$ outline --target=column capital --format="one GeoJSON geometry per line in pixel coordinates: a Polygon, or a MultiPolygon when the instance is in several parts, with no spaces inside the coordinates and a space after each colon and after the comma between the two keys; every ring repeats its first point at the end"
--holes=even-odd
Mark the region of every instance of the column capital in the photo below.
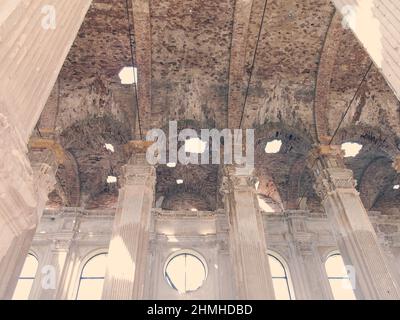
{"type": "Polygon", "coordinates": [[[347,189],[347,190],[358,194],[355,188],[357,182],[353,177],[353,173],[351,170],[343,168],[328,168],[316,175],[316,181],[314,187],[319,197],[323,200],[327,197],[326,196],[338,190],[338,189],[342,190],[347,189]]]}
{"type": "Polygon", "coordinates": [[[125,155],[128,159],[127,163],[122,168],[121,186],[130,185],[140,185],[152,187],[154,186],[156,178],[156,171],[154,166],[149,164],[146,158],[146,154],[148,147],[155,143],[151,141],[133,140],[124,145],[124,151],[125,155]]]}
{"type": "Polygon", "coordinates": [[[339,145],[317,145],[310,151],[307,162],[309,167],[314,175],[315,179],[314,189],[318,195],[322,200],[326,198],[327,195],[339,189],[347,189],[350,191],[355,192],[356,180],[354,180],[352,170],[346,168],[344,161],[344,152],[339,145]]]}
{"type": "Polygon", "coordinates": [[[225,194],[230,193],[230,189],[246,189],[250,188],[255,190],[255,184],[258,179],[254,175],[254,168],[239,167],[230,165],[224,168],[224,175],[221,186],[221,193],[225,194]]]}
{"type": "Polygon", "coordinates": [[[136,185],[140,185],[144,186],[153,187],[155,183],[156,179],[156,172],[154,167],[150,165],[143,165],[127,164],[122,167],[122,173],[121,184],[122,186],[131,185],[131,186],[136,185]]]}
{"type": "Polygon", "coordinates": [[[43,151],[48,150],[52,153],[55,161],[59,164],[63,164],[66,159],[66,155],[63,147],[59,143],[52,139],[48,139],[38,138],[30,138],[28,145],[30,151],[30,155],[31,161],[34,160],[38,162],[48,162],[48,154],[42,153],[44,157],[40,157],[40,153],[43,151]]]}
{"type": "Polygon", "coordinates": [[[344,152],[339,145],[328,145],[320,144],[314,146],[310,151],[308,155],[307,164],[310,168],[314,168],[318,164],[324,168],[331,167],[345,167],[343,159],[344,159],[344,152]]]}
{"type": "Polygon", "coordinates": [[[154,141],[132,140],[128,142],[127,142],[123,147],[126,158],[127,156],[128,162],[134,161],[132,162],[147,162],[145,157],[147,150],[154,142],[154,141]]]}

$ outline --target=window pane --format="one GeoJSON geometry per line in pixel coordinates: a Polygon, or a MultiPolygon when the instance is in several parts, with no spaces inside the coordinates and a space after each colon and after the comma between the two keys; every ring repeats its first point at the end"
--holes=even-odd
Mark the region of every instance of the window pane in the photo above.
{"type": "Polygon", "coordinates": [[[77,300],[101,300],[102,294],[103,289],[104,279],[81,279],[78,293],[77,300]]]}
{"type": "Polygon", "coordinates": [[[167,280],[171,287],[175,289],[180,293],[184,293],[197,290],[202,286],[206,278],[206,271],[205,267],[202,262],[199,258],[192,254],[182,253],[178,254],[169,261],[166,267],[165,276],[167,280]]]}
{"type": "Polygon", "coordinates": [[[19,279],[12,299],[15,300],[28,300],[32,287],[34,280],[35,279],[19,279]]]}
{"type": "Polygon", "coordinates": [[[171,286],[177,290],[178,290],[178,292],[182,293],[186,292],[185,287],[185,279],[186,275],[185,274],[186,270],[185,265],[185,255],[179,255],[171,260],[168,264],[166,271],[166,275],[171,286]]]}
{"type": "Polygon", "coordinates": [[[102,296],[103,287],[105,274],[107,254],[100,254],[95,256],[87,262],[82,271],[77,295],[76,300],[100,300],[102,296]]]}
{"type": "Polygon", "coordinates": [[[106,263],[107,254],[101,254],[92,258],[86,265],[82,273],[82,277],[104,277],[105,273],[106,263]]]}
{"type": "Polygon", "coordinates": [[[347,271],[342,258],[340,254],[335,254],[330,256],[327,260],[325,264],[326,271],[334,298],[336,300],[356,300],[352,287],[351,282],[348,277],[347,271]]]}
{"type": "Polygon", "coordinates": [[[330,256],[326,262],[326,271],[328,275],[328,277],[347,277],[347,274],[345,266],[343,260],[341,256],[337,254],[330,256]]]}
{"type": "Polygon", "coordinates": [[[186,255],[186,268],[185,272],[186,276],[186,290],[189,291],[194,291],[201,287],[206,277],[206,272],[204,267],[201,261],[197,258],[191,255],[186,255]]]}
{"type": "Polygon", "coordinates": [[[282,263],[276,257],[272,255],[268,255],[270,268],[274,287],[275,297],[278,300],[291,300],[293,296],[290,291],[289,280],[287,276],[287,273],[282,263]]]}
{"type": "Polygon", "coordinates": [[[279,260],[278,260],[273,256],[269,255],[269,261],[271,272],[272,277],[286,277],[285,271],[284,268],[279,260]]]}
{"type": "Polygon", "coordinates": [[[291,300],[288,287],[287,279],[280,279],[274,278],[273,280],[273,284],[276,300],[291,300]]]}
{"type": "Polygon", "coordinates": [[[38,262],[36,258],[32,254],[28,254],[23,267],[22,271],[12,298],[14,300],[27,300],[29,297],[37,270],[38,266],[38,262]]]}
{"type": "Polygon", "coordinates": [[[351,285],[349,280],[347,279],[329,279],[330,284],[335,301],[336,300],[355,300],[355,296],[353,290],[351,289],[351,285]]]}

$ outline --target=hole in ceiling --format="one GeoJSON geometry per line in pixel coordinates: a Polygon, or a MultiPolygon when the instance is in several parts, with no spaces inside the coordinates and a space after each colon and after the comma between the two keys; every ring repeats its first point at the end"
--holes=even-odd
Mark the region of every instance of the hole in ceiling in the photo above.
{"type": "Polygon", "coordinates": [[[266,144],[265,151],[266,153],[271,154],[278,153],[281,149],[282,145],[282,141],[277,139],[272,141],[271,141],[266,144]]]}
{"type": "Polygon", "coordinates": [[[358,143],[346,142],[341,145],[341,149],[345,152],[345,157],[354,157],[359,154],[360,150],[364,147],[362,145],[358,143]]]}
{"type": "Polygon", "coordinates": [[[135,67],[126,67],[122,68],[118,75],[121,81],[121,84],[125,85],[129,85],[137,83],[137,68],[135,67]]]}
{"type": "Polygon", "coordinates": [[[185,152],[190,153],[196,153],[200,154],[204,152],[206,148],[206,145],[207,143],[198,138],[190,138],[192,139],[187,139],[185,142],[185,152]]]}
{"type": "Polygon", "coordinates": [[[177,164],[175,163],[167,163],[167,167],[171,168],[175,168],[177,164]]]}
{"type": "Polygon", "coordinates": [[[108,176],[107,179],[107,183],[112,184],[112,183],[116,183],[117,181],[117,177],[113,176],[108,176]]]}
{"type": "Polygon", "coordinates": [[[113,145],[111,144],[106,143],[105,146],[106,149],[111,152],[114,153],[115,150],[113,145]]]}

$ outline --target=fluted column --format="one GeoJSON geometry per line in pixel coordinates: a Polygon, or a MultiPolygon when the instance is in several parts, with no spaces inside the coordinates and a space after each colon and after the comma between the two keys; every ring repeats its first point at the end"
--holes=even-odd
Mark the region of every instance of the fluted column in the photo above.
{"type": "Polygon", "coordinates": [[[14,1],[14,3],[1,1],[0,6],[0,12],[4,12],[4,18],[0,18],[0,80],[0,112],[10,118],[10,122],[14,125],[26,143],[38,120],[64,62],[90,5],[92,0],[32,0],[14,1]]]}
{"type": "Polygon", "coordinates": [[[151,222],[151,211],[154,199],[155,177],[155,168],[147,163],[144,153],[137,153],[132,156],[128,162],[123,168],[121,185],[118,202],[108,256],[106,274],[103,292],[103,299],[117,299],[122,300],[143,299],[144,285],[148,255],[150,220],[151,222]]]}
{"type": "Polygon", "coordinates": [[[356,280],[355,294],[358,299],[400,299],[399,286],[391,272],[390,267],[383,251],[378,242],[376,234],[356,189],[352,171],[345,168],[342,151],[339,146],[318,146],[311,154],[310,163],[314,163],[313,170],[316,180],[315,188],[321,200],[331,225],[341,254],[346,265],[354,268],[356,280]]]}
{"type": "Polygon", "coordinates": [[[65,270],[67,258],[69,254],[69,252],[74,236],[74,231],[69,232],[65,232],[61,238],[55,239],[49,239],[48,250],[41,261],[40,259],[37,273],[30,296],[30,300],[55,300],[58,294],[62,289],[60,286],[62,277],[65,270]]]}
{"type": "Polygon", "coordinates": [[[267,254],[267,248],[262,219],[258,204],[255,186],[255,180],[252,174],[252,170],[242,168],[226,167],[225,174],[222,186],[222,190],[224,194],[225,208],[229,217],[229,229],[230,251],[234,273],[236,288],[236,294],[238,299],[275,299],[271,274],[267,254]]]}
{"type": "Polygon", "coordinates": [[[315,245],[315,235],[308,230],[305,219],[308,211],[292,210],[285,212],[285,216],[288,226],[288,232],[286,236],[289,244],[289,251],[292,268],[291,271],[294,288],[297,300],[328,300],[333,298],[329,283],[324,266],[324,263],[321,258],[315,245]]]}
{"type": "Polygon", "coordinates": [[[48,195],[53,189],[56,182],[55,175],[57,167],[57,163],[52,152],[48,150],[31,150],[29,155],[32,165],[33,171],[36,208],[32,209],[35,214],[31,217],[31,224],[17,236],[14,239],[7,253],[0,262],[0,270],[2,275],[0,278],[0,299],[10,299],[13,295],[18,279],[23,267],[26,257],[28,253],[37,227],[48,199],[48,195]]]}
{"type": "MultiPolygon", "coordinates": [[[[8,258],[14,249],[12,245],[19,247],[21,243],[26,243],[25,239],[16,239],[20,236],[24,237],[37,225],[40,198],[37,197],[36,187],[34,183],[34,174],[27,157],[28,152],[27,145],[28,139],[40,115],[90,4],[92,0],[6,0],[0,2],[0,160],[0,265],[9,264],[8,258]]],[[[9,280],[2,277],[0,284],[0,299],[6,292],[1,290],[10,286],[4,282],[9,280]]]]}

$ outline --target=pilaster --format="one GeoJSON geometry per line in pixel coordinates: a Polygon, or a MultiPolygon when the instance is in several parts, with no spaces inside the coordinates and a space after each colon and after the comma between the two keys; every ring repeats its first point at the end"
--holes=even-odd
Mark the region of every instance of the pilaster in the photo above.
{"type": "Polygon", "coordinates": [[[297,300],[328,300],[333,298],[328,280],[326,274],[324,266],[317,249],[315,246],[317,236],[308,230],[306,221],[308,212],[299,210],[291,210],[285,212],[285,217],[288,227],[288,232],[286,235],[289,245],[289,249],[292,268],[292,278],[297,300]]]}
{"type": "Polygon", "coordinates": [[[255,186],[255,179],[252,174],[252,170],[245,168],[237,168],[230,166],[225,168],[225,175],[223,179],[221,190],[224,194],[225,208],[228,214],[229,224],[230,251],[233,265],[237,297],[239,299],[275,299],[271,274],[267,254],[267,248],[262,219],[258,204],[255,186]]]}
{"type": "Polygon", "coordinates": [[[343,159],[343,153],[339,146],[326,145],[315,148],[311,155],[313,165],[313,171],[316,179],[315,188],[320,197],[332,228],[341,254],[346,265],[352,267],[356,278],[354,291],[358,299],[400,299],[400,293],[398,283],[392,274],[386,257],[378,241],[376,234],[368,216],[367,212],[362,203],[358,192],[355,188],[356,182],[353,177],[353,172],[345,167],[343,159]]]}
{"type": "Polygon", "coordinates": [[[120,300],[143,299],[144,295],[144,285],[148,256],[149,240],[151,216],[151,210],[153,206],[156,175],[155,168],[147,163],[145,156],[144,150],[140,148],[135,148],[128,162],[122,169],[122,175],[120,181],[121,186],[108,256],[108,262],[103,293],[103,299],[116,299],[120,300]]]}

